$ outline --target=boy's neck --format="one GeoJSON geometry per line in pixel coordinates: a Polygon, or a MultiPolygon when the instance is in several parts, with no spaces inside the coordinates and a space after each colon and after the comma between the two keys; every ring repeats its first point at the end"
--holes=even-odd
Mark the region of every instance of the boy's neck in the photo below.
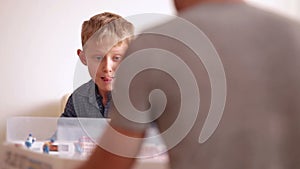
{"type": "Polygon", "coordinates": [[[102,98],[102,104],[105,106],[109,100],[110,94],[110,92],[107,92],[99,90],[98,86],[95,84],[96,89],[96,93],[100,95],[102,98]]]}
{"type": "Polygon", "coordinates": [[[109,93],[111,92],[100,92],[98,89],[98,93],[102,98],[102,104],[105,106],[109,100],[109,96],[110,98],[109,93]]]}
{"type": "Polygon", "coordinates": [[[108,99],[107,95],[103,95],[105,96],[102,96],[102,103],[105,107],[106,103],[107,105],[108,99]]]}

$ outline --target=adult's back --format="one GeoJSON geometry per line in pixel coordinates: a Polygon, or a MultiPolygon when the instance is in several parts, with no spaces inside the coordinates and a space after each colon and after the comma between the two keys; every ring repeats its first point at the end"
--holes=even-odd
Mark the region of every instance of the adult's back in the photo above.
{"type": "MultiPolygon", "coordinates": [[[[200,112],[196,124],[193,129],[185,139],[169,152],[175,168],[204,168],[208,169],[217,168],[235,168],[239,169],[268,168],[273,169],[300,168],[300,163],[298,159],[300,153],[300,149],[297,148],[300,141],[300,102],[300,78],[299,74],[300,70],[300,26],[296,22],[275,14],[261,10],[243,3],[236,4],[202,4],[182,13],[180,16],[190,21],[206,34],[216,48],[224,67],[227,83],[227,95],[224,113],[217,130],[208,141],[202,144],[198,143],[199,134],[208,110],[204,108],[200,112]]],[[[210,91],[205,84],[202,90],[200,84],[200,95],[206,95],[205,91],[210,91]]],[[[199,106],[207,107],[209,102],[203,101],[204,105],[199,106]]],[[[199,82],[205,77],[198,77],[199,82]]],[[[164,123],[162,118],[159,123],[164,123]]]]}

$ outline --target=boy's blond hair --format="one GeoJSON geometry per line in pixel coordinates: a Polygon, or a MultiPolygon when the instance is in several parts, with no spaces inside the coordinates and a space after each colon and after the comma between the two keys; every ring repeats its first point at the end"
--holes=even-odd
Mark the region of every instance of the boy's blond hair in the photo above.
{"type": "Polygon", "coordinates": [[[129,37],[133,36],[134,32],[134,28],[133,24],[129,22],[119,15],[112,13],[108,12],[104,12],[104,13],[99,14],[92,17],[88,20],[83,22],[82,27],[81,37],[82,41],[82,46],[84,46],[88,40],[92,37],[96,36],[98,44],[99,43],[100,43],[104,40],[110,39],[108,40],[116,42],[123,41],[125,38],[127,41],[128,37],[129,37]]]}

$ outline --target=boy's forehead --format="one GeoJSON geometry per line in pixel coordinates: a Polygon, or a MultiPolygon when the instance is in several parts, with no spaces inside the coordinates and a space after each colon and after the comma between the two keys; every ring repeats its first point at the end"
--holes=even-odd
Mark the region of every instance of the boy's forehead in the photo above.
{"type": "Polygon", "coordinates": [[[99,40],[93,39],[89,39],[87,43],[85,44],[84,49],[84,50],[89,51],[103,51],[103,52],[107,51],[114,46],[114,43],[110,41],[106,40],[99,40]]]}
{"type": "Polygon", "coordinates": [[[127,48],[127,42],[120,41],[120,42],[105,41],[103,40],[101,41],[93,39],[91,39],[85,44],[84,49],[85,53],[88,54],[100,54],[104,55],[109,52],[112,48],[116,48],[120,49],[123,48],[127,48]]]}

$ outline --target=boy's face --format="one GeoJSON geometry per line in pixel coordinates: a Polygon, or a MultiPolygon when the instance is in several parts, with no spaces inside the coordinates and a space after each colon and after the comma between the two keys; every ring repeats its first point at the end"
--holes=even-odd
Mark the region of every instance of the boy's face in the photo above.
{"type": "Polygon", "coordinates": [[[84,52],[81,52],[80,57],[82,63],[88,66],[89,73],[93,80],[97,85],[100,93],[103,97],[105,95],[112,90],[112,88],[115,72],[120,63],[123,59],[125,53],[129,45],[125,42],[118,44],[114,46],[110,49],[108,51],[104,49],[102,49],[100,45],[97,46],[95,42],[93,43],[89,43],[87,47],[84,50],[84,52]]]}

